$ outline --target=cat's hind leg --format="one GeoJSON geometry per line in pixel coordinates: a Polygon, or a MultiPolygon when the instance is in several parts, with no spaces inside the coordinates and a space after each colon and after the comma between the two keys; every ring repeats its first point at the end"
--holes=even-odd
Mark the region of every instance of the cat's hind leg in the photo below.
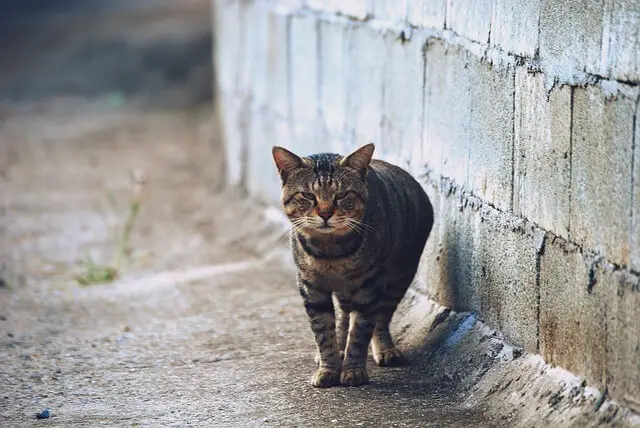
{"type": "Polygon", "coordinates": [[[392,367],[401,366],[407,364],[407,359],[395,345],[390,332],[389,326],[396,308],[402,299],[412,280],[403,279],[402,281],[395,281],[390,284],[394,285],[385,289],[381,297],[381,301],[380,308],[376,317],[375,327],[371,341],[373,358],[378,366],[385,367],[392,367]]]}

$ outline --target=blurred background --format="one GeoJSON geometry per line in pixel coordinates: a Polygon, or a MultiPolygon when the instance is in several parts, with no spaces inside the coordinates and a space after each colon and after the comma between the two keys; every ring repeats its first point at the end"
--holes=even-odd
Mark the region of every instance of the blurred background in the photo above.
{"type": "MultiPolygon", "coordinates": [[[[2,1],[0,16],[0,36],[3,42],[0,64],[0,172],[2,179],[3,213],[2,231],[7,238],[3,247],[5,276],[10,276],[9,270],[21,270],[24,277],[39,271],[38,264],[53,257],[58,262],[73,266],[88,257],[111,265],[118,239],[113,238],[114,228],[120,227],[130,214],[150,211],[145,199],[144,209],[131,213],[134,172],[148,182],[143,198],[152,198],[157,189],[169,191],[173,185],[198,185],[216,188],[223,165],[217,160],[212,127],[212,65],[211,16],[209,2],[198,0],[179,2],[159,0],[119,1],[2,1]]],[[[151,211],[170,218],[179,207],[165,206],[151,211]]]]}
{"type": "Polygon", "coordinates": [[[0,58],[0,97],[4,104],[42,101],[48,98],[75,97],[90,100],[106,99],[112,104],[131,106],[180,109],[191,108],[210,103],[212,82],[210,18],[209,1],[191,0],[179,3],[161,0],[115,1],[80,0],[26,1],[2,1],[0,17],[0,35],[3,41],[3,54],[0,58]]]}

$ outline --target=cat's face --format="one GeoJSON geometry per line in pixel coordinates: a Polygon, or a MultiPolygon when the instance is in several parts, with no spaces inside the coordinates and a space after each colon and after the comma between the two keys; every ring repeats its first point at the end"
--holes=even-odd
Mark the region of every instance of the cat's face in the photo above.
{"type": "Polygon", "coordinates": [[[320,154],[307,157],[301,157],[281,147],[273,147],[274,159],[282,180],[282,199],[284,210],[295,230],[310,235],[324,234],[343,235],[352,231],[363,232],[365,226],[362,222],[368,198],[366,176],[374,149],[373,144],[368,144],[345,157],[335,154],[320,154]]]}

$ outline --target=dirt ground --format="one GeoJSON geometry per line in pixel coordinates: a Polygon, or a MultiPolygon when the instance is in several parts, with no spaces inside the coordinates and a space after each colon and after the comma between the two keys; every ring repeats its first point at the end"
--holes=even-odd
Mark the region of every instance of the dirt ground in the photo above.
{"type": "Polygon", "coordinates": [[[238,427],[261,426],[303,427],[412,426],[544,426],[555,420],[556,426],[621,425],[626,412],[572,381],[539,383],[539,371],[552,370],[537,360],[527,360],[469,314],[448,314],[418,296],[409,295],[396,327],[413,364],[399,369],[370,368],[371,384],[360,388],[313,389],[309,382],[314,369],[314,345],[295,285],[280,213],[245,198],[241,191],[223,190],[223,155],[211,123],[211,72],[201,54],[208,50],[208,2],[194,1],[181,9],[164,2],[141,2],[135,6],[106,8],[97,20],[91,7],[70,13],[23,14],[0,27],[17,51],[14,59],[0,68],[0,357],[0,427],[187,426],[238,427]],[[119,277],[112,283],[82,286],[73,278],[87,274],[87,257],[99,264],[113,264],[122,230],[138,188],[141,211],[135,219],[119,277]],[[546,402],[528,414],[518,410],[521,403],[546,402]],[[48,409],[51,417],[38,421],[36,414],[48,409]],[[132,177],[145,177],[141,188],[132,177]]]}

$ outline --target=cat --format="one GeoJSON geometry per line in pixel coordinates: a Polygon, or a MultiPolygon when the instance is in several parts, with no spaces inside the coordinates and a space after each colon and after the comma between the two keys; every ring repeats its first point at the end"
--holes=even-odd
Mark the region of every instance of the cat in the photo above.
{"type": "Polygon", "coordinates": [[[272,154],[281,179],[283,209],[291,224],[290,240],[292,253],[297,269],[298,286],[317,346],[316,362],[318,367],[310,382],[316,387],[365,385],[369,380],[365,365],[370,343],[375,361],[379,366],[399,366],[407,361],[395,346],[389,330],[389,324],[397,307],[415,276],[421,255],[434,223],[433,209],[428,197],[420,185],[410,174],[399,167],[380,160],[371,160],[375,149],[374,144],[366,144],[345,157],[331,152],[301,157],[282,147],[273,147],[272,154]]]}

